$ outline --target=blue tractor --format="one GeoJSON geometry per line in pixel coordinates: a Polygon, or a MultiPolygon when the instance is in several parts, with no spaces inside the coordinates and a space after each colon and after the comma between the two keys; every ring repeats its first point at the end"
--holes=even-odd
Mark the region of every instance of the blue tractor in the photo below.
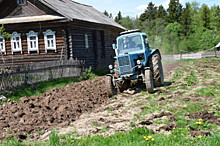
{"type": "Polygon", "coordinates": [[[147,91],[150,93],[154,92],[154,87],[158,87],[163,85],[164,83],[163,67],[162,66],[160,53],[158,49],[151,50],[148,43],[148,39],[146,34],[141,32],[138,30],[131,30],[120,33],[117,39],[117,43],[112,45],[114,50],[116,54],[115,61],[114,65],[109,65],[109,68],[112,74],[107,76],[109,76],[106,82],[107,89],[110,96],[114,95],[116,88],[118,92],[122,92],[129,87],[131,80],[141,79],[146,86],[147,91]]]}

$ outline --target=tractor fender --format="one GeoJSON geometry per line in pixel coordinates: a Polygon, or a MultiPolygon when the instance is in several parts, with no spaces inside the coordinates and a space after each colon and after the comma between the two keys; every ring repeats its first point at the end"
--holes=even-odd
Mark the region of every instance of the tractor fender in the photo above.
{"type": "Polygon", "coordinates": [[[159,53],[160,59],[162,60],[161,54],[159,50],[160,49],[153,49],[155,50],[151,50],[150,55],[147,57],[149,57],[156,53],[159,53]]]}
{"type": "MultiPolygon", "coordinates": [[[[148,58],[149,58],[154,54],[157,53],[159,54],[161,61],[162,59],[159,49],[152,49],[154,50],[150,50],[148,53],[148,58]]],[[[147,68],[149,64],[149,59],[147,61],[147,65],[146,63],[147,67],[146,65],[147,68]]]]}

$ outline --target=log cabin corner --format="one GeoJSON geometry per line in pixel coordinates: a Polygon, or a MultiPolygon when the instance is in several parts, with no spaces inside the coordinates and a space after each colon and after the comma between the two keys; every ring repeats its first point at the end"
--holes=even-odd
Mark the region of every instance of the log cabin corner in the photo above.
{"type": "MultiPolygon", "coordinates": [[[[112,43],[120,32],[126,29],[92,7],[87,5],[78,3],[70,0],[0,0],[0,24],[4,24],[6,31],[11,34],[11,38],[7,40],[4,36],[0,36],[0,46],[1,52],[7,65],[15,65],[13,66],[28,64],[60,60],[68,60],[73,59],[84,60],[87,67],[91,67],[94,69],[105,69],[108,65],[113,63],[114,51],[112,48],[112,43]]],[[[0,61],[0,66],[3,66],[3,60],[0,61]]]]}

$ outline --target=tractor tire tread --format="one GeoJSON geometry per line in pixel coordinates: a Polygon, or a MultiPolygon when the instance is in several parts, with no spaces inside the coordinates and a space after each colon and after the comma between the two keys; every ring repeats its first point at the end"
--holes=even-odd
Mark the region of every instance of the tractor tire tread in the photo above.
{"type": "Polygon", "coordinates": [[[164,78],[162,65],[160,55],[159,57],[159,53],[156,53],[152,55],[152,67],[153,65],[152,69],[153,73],[154,84],[157,88],[158,87],[164,84],[164,78]]]}

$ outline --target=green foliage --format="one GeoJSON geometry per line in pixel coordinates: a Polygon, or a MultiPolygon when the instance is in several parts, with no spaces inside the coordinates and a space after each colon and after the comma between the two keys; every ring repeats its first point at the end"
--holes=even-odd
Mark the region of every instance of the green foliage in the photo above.
{"type": "Polygon", "coordinates": [[[169,7],[167,10],[169,15],[167,17],[168,22],[171,23],[178,22],[181,15],[182,10],[182,6],[179,2],[179,0],[170,0],[169,7]]]}
{"type": "MultiPolygon", "coordinates": [[[[157,7],[154,5],[156,4],[154,4],[151,2],[149,3],[147,8],[143,14],[141,14],[140,19],[142,22],[146,20],[149,20],[150,21],[155,19],[156,17],[157,15],[158,17],[157,12],[157,7]]],[[[161,9],[160,11],[162,11],[161,9]]]]}
{"type": "Polygon", "coordinates": [[[109,15],[107,11],[106,10],[102,13],[105,15],[108,17],[109,17],[109,15]]]}
{"type": "Polygon", "coordinates": [[[92,68],[90,65],[90,68],[84,72],[83,73],[83,80],[92,79],[99,76],[97,76],[97,75],[92,72],[92,68]]]}
{"type": "Polygon", "coordinates": [[[113,17],[112,18],[112,13],[109,14],[106,10],[103,12],[103,14],[112,19],[113,17]]]}
{"type": "Polygon", "coordinates": [[[205,4],[203,4],[200,10],[201,11],[200,14],[201,12],[201,17],[203,25],[203,27],[209,29],[210,27],[210,19],[211,15],[210,17],[210,11],[209,7],[205,4]]]}
{"type": "Polygon", "coordinates": [[[176,33],[178,36],[178,34],[180,30],[181,25],[179,23],[175,22],[173,23],[171,23],[167,25],[166,30],[170,32],[176,33]]]}
{"type": "Polygon", "coordinates": [[[163,19],[167,16],[167,12],[166,11],[162,5],[160,5],[156,14],[156,18],[163,18],[163,19]]]}
{"type": "Polygon", "coordinates": [[[120,25],[120,20],[122,19],[122,15],[120,10],[118,14],[115,18],[115,22],[119,23],[120,25]]]}
{"type": "Polygon", "coordinates": [[[10,34],[6,32],[5,31],[4,25],[3,24],[0,28],[0,35],[3,35],[6,39],[10,38],[10,34]]]}
{"type": "Polygon", "coordinates": [[[180,30],[182,35],[186,37],[188,37],[191,31],[191,20],[192,22],[191,16],[190,3],[186,3],[186,6],[183,10],[182,14],[180,18],[181,30],[180,30]]]}

